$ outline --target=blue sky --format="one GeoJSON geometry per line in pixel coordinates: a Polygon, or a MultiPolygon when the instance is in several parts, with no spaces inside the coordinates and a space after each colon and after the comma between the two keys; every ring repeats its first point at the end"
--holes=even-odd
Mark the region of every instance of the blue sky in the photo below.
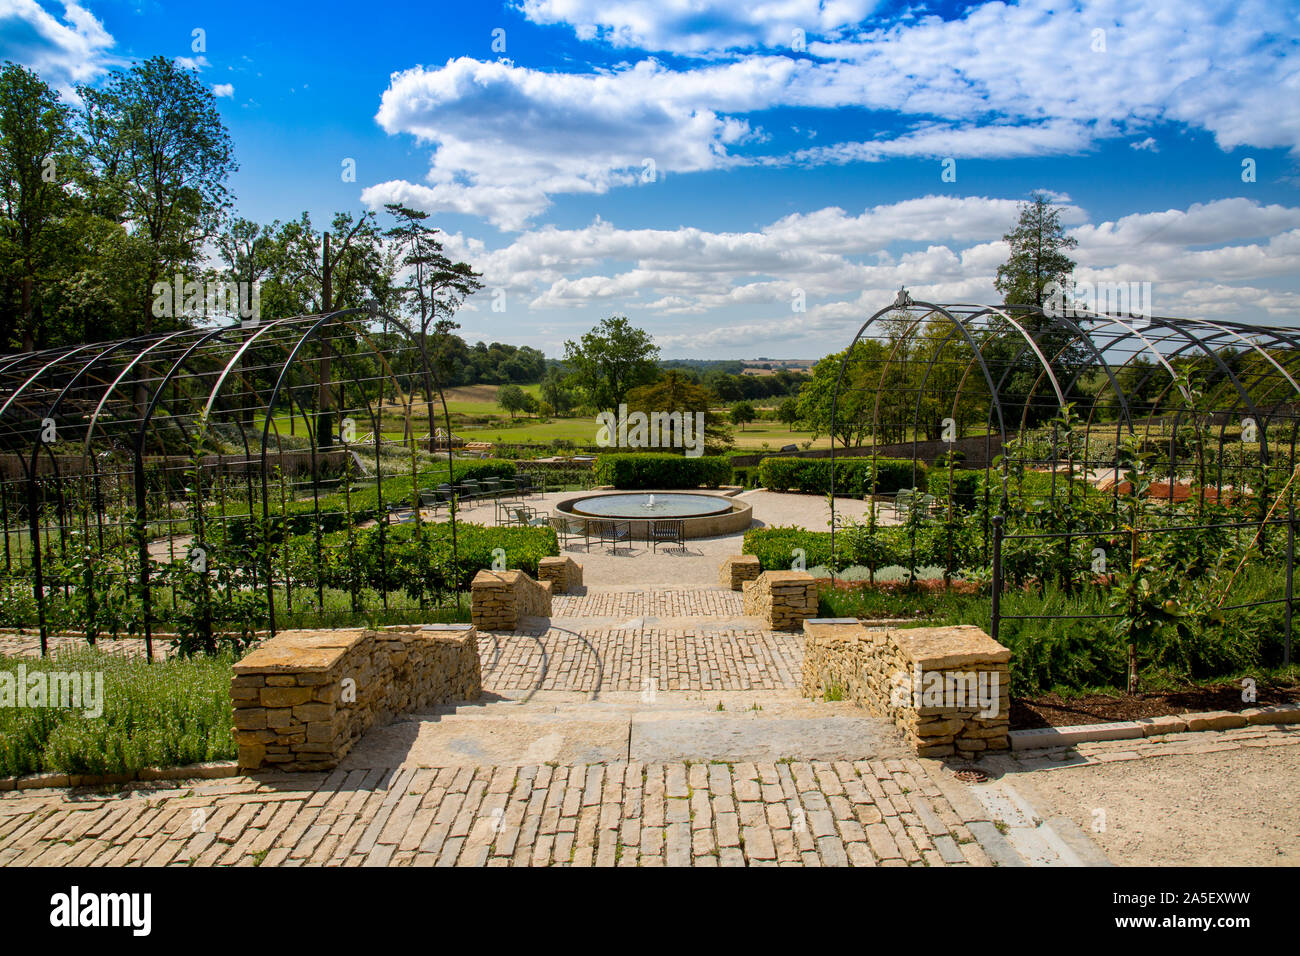
{"type": "Polygon", "coordinates": [[[242,167],[232,182],[239,214],[262,221],[369,208],[397,200],[431,211],[452,252],[483,270],[488,287],[460,314],[466,336],[535,345],[552,354],[604,316],[621,311],[654,334],[668,357],[813,357],[838,348],[901,285],[932,301],[996,301],[992,281],[1017,204],[1036,188],[1055,194],[1077,239],[1080,280],[1149,282],[1159,314],[1300,325],[1300,4],[1243,0],[1024,0],[1017,4],[910,4],[859,0],[519,0],[504,3],[404,4],[0,0],[0,57],[22,61],[65,90],[155,53],[184,59],[216,91],[242,167]],[[355,183],[340,176],[348,159],[356,161],[355,183]],[[945,160],[955,161],[956,181],[942,179],[945,160]],[[1254,161],[1255,181],[1242,181],[1246,160],[1254,161]],[[491,311],[492,290],[506,311],[491,311]]]}

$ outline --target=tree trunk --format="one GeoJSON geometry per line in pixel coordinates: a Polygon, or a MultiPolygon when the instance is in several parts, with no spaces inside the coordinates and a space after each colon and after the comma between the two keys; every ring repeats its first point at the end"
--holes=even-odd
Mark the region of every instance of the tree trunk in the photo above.
{"type": "Polygon", "coordinates": [[[27,352],[35,351],[32,294],[33,279],[30,275],[23,278],[22,291],[22,334],[23,342],[22,351],[27,352]]]}

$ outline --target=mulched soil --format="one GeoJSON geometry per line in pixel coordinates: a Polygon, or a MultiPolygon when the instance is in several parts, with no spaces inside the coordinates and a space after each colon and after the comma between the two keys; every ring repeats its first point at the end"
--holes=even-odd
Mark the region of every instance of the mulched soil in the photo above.
{"type": "Polygon", "coordinates": [[[1243,703],[1241,685],[1237,681],[1203,686],[1191,686],[1171,691],[1138,694],[1134,696],[1089,695],[1067,698],[1054,694],[1043,695],[1035,698],[1012,698],[1010,718],[1012,730],[1132,720],[1140,718],[1219,710],[1235,712],[1252,707],[1300,701],[1300,684],[1259,685],[1256,690],[1257,700],[1251,703],[1243,703]]]}

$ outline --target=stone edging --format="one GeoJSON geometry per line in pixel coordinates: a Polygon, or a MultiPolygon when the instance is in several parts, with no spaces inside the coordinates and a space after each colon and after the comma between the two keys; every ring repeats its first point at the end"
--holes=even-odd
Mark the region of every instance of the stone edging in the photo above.
{"type": "Polygon", "coordinates": [[[110,785],[142,781],[197,779],[218,779],[238,776],[240,771],[235,761],[217,761],[162,768],[156,767],[142,768],[136,772],[102,775],[50,772],[19,776],[0,777],[0,791],[110,785]]]}
{"type": "Polygon", "coordinates": [[[1136,720],[1011,731],[1009,735],[1013,751],[1069,747],[1078,743],[1141,738],[1165,734],[1234,729],[1251,725],[1300,723],[1300,703],[1246,709],[1240,712],[1218,711],[1190,714],[1161,716],[1136,720]]]}

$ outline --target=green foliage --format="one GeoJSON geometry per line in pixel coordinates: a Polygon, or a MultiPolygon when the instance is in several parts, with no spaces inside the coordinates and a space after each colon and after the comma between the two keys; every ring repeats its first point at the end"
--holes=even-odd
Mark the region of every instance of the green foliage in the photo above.
{"type": "Polygon", "coordinates": [[[231,733],[232,713],[229,697],[232,657],[224,656],[156,661],[150,665],[140,659],[88,650],[47,659],[0,658],[0,671],[15,674],[21,663],[29,675],[36,671],[95,672],[103,673],[103,714],[90,718],[81,710],[0,706],[0,776],[52,771],[85,774],[130,773],[149,766],[175,766],[204,761],[231,759],[236,755],[231,733]]]}
{"type": "MultiPolygon", "coordinates": [[[[848,458],[835,461],[835,494],[847,497],[864,497],[873,491],[878,494],[892,494],[903,488],[925,488],[928,470],[923,462],[917,461],[914,466],[910,459],[876,459],[873,465],[871,458],[848,458]]],[[[806,493],[826,494],[830,492],[831,461],[823,458],[791,458],[772,457],[760,461],[758,480],[767,489],[780,492],[791,491],[806,493]]]]}
{"type": "Polygon", "coordinates": [[[731,480],[731,461],[726,456],[707,456],[691,457],[662,453],[632,454],[599,454],[595,468],[596,482],[620,489],[687,489],[700,487],[715,488],[731,480]]]}
{"type": "Polygon", "coordinates": [[[298,536],[289,543],[289,562],[294,582],[305,588],[331,587],[357,594],[363,589],[400,591],[429,600],[467,589],[475,574],[493,566],[495,548],[504,550],[506,566],[537,577],[539,559],[560,554],[556,534],[552,528],[488,527],[458,522],[456,538],[458,562],[452,563],[450,524],[442,523],[409,524],[334,532],[324,536],[319,551],[312,535],[298,536]]]}

